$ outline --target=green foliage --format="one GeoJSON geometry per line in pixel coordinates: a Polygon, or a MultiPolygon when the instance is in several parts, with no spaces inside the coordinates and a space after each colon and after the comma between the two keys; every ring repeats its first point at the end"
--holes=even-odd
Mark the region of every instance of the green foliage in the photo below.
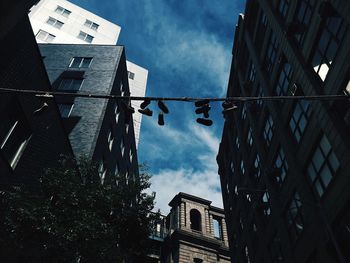
{"type": "Polygon", "coordinates": [[[110,183],[100,184],[96,167],[86,160],[81,160],[77,166],[66,160],[62,162],[61,169],[49,169],[41,176],[38,184],[34,186],[23,186],[0,192],[0,255],[9,262],[121,262],[135,258],[141,259],[147,252],[147,240],[151,230],[151,223],[154,218],[149,215],[154,206],[154,196],[144,192],[150,185],[149,181],[150,177],[146,169],[142,168],[140,175],[129,181],[123,176],[114,177],[114,184],[110,183]]]}

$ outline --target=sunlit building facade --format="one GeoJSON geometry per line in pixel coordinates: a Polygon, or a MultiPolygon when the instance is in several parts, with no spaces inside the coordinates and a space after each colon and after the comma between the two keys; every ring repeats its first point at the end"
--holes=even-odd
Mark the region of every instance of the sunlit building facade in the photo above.
{"type": "MultiPolygon", "coordinates": [[[[323,100],[291,99],[274,101],[262,100],[240,103],[237,111],[226,116],[222,139],[217,159],[219,167],[232,261],[236,263],[254,262],[327,263],[350,261],[350,209],[349,175],[350,167],[350,105],[349,100],[323,100]]],[[[233,47],[233,55],[227,97],[243,96],[248,97],[278,96],[349,95],[350,89],[350,15],[350,2],[346,0],[333,0],[327,1],[305,0],[292,1],[284,0],[247,1],[245,15],[240,15],[236,29],[233,47]]]]}

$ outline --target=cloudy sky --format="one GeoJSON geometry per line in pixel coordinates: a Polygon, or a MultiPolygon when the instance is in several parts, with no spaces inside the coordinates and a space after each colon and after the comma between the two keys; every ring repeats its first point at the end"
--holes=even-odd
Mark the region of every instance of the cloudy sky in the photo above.
{"type": "MultiPolygon", "coordinates": [[[[149,70],[146,96],[181,97],[223,97],[226,93],[231,57],[234,29],[239,13],[244,11],[245,0],[87,0],[72,0],[72,2],[122,27],[118,43],[125,46],[127,59],[149,70]]],[[[138,155],[140,164],[146,161],[153,175],[151,190],[157,193],[157,206],[164,214],[169,211],[167,204],[176,193],[181,192],[193,194],[212,201],[214,205],[222,207],[222,200],[216,157],[221,136],[223,123],[221,113],[220,104],[212,104],[211,118],[214,122],[213,126],[209,127],[202,126],[195,121],[197,117],[193,103],[176,102],[167,104],[171,113],[165,116],[165,126],[161,127],[157,125],[157,113],[153,118],[143,117],[138,155]]],[[[157,111],[156,104],[150,107],[157,111]]]]}

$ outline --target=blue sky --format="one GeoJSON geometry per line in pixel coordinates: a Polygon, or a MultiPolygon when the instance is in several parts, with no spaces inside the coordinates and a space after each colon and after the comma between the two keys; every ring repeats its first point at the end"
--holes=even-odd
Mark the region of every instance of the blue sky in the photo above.
{"type": "MultiPolygon", "coordinates": [[[[149,70],[146,96],[180,97],[223,97],[226,93],[231,57],[232,45],[235,25],[237,21],[238,14],[244,10],[245,0],[98,0],[72,0],[72,2],[122,27],[118,43],[125,46],[127,59],[149,70]]],[[[171,113],[165,116],[165,126],[161,127],[157,125],[157,113],[151,118],[144,116],[141,128],[141,134],[138,154],[139,162],[147,162],[153,175],[151,190],[157,193],[157,205],[163,213],[167,213],[169,209],[167,205],[171,198],[180,191],[196,195],[213,201],[213,205],[222,207],[222,201],[219,178],[217,171],[216,157],[221,136],[223,123],[220,104],[212,104],[211,117],[214,122],[213,126],[206,127],[196,123],[197,116],[194,112],[194,103],[175,102],[167,104],[171,113]]],[[[157,111],[155,103],[151,108],[157,111]]]]}

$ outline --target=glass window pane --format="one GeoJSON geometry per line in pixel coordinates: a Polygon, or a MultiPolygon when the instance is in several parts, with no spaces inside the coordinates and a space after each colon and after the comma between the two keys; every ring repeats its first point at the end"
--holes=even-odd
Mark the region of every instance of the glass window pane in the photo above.
{"type": "Polygon", "coordinates": [[[314,165],[317,173],[318,171],[319,173],[320,168],[323,164],[325,162],[324,157],[322,154],[322,153],[318,147],[312,159],[314,165]]]}
{"type": "Polygon", "coordinates": [[[333,152],[329,155],[329,161],[332,168],[335,173],[338,169],[340,165],[340,164],[337,157],[336,156],[333,152]]]}
{"type": "Polygon", "coordinates": [[[330,182],[332,179],[332,174],[328,166],[329,165],[325,165],[322,170],[320,174],[320,178],[322,181],[325,187],[327,187],[330,182]]]}
{"type": "Polygon", "coordinates": [[[324,192],[323,188],[319,181],[316,181],[315,184],[315,188],[316,190],[320,197],[321,196],[322,196],[324,192]]]}
{"type": "Polygon", "coordinates": [[[74,57],[70,67],[74,67],[78,68],[79,67],[82,60],[83,59],[79,57],[75,57],[75,59],[74,57]]]}
{"type": "Polygon", "coordinates": [[[329,155],[328,154],[331,150],[331,146],[326,136],[323,136],[320,143],[320,146],[322,150],[325,155],[329,155]]]}
{"type": "Polygon", "coordinates": [[[83,68],[88,68],[89,67],[92,60],[92,58],[84,58],[81,66],[83,68]]]}

